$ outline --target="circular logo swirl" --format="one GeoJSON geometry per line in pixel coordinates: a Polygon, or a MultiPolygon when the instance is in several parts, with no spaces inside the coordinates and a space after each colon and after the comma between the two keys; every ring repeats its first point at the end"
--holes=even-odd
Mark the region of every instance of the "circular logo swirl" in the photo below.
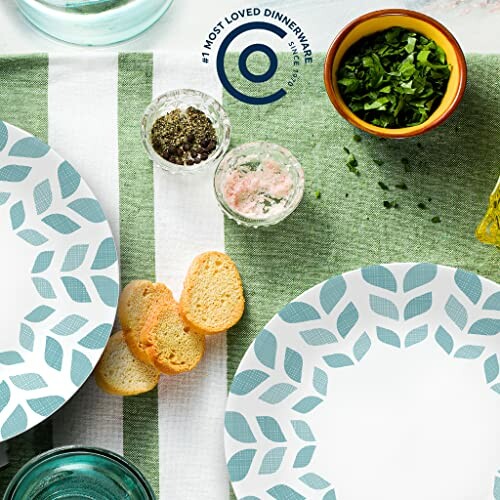
{"type": "MultiPolygon", "coordinates": [[[[272,32],[282,39],[286,37],[286,32],[281,28],[275,25],[265,22],[249,22],[238,27],[228,34],[221,44],[217,56],[217,70],[219,78],[226,90],[234,97],[239,100],[248,104],[257,105],[262,105],[271,103],[280,99],[286,95],[286,91],[282,88],[271,94],[259,97],[246,95],[235,88],[229,80],[224,65],[225,57],[228,49],[233,40],[243,33],[253,30],[264,30],[272,32]]],[[[276,54],[273,49],[266,45],[261,43],[256,43],[245,48],[240,54],[238,64],[240,72],[244,78],[253,83],[262,83],[270,80],[276,73],[278,66],[278,59],[276,54]],[[256,74],[251,72],[248,68],[247,62],[249,57],[256,52],[264,53],[269,60],[269,67],[263,74],[256,74]]]]}

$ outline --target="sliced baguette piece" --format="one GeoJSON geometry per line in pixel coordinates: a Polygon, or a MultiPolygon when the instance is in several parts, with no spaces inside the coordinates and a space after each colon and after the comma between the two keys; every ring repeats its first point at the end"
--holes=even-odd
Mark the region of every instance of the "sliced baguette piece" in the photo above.
{"type": "Polygon", "coordinates": [[[132,396],[147,392],[153,389],[158,383],[160,374],[157,369],[149,364],[145,364],[134,357],[130,351],[125,341],[123,332],[119,331],[111,336],[105,349],[101,359],[96,368],[94,374],[97,385],[104,391],[114,395],[127,396],[132,396]]]}
{"type": "Polygon", "coordinates": [[[134,356],[139,360],[145,363],[151,363],[150,359],[140,342],[140,335],[153,309],[163,306],[168,301],[174,300],[171,291],[163,283],[155,283],[145,280],[134,280],[125,287],[120,296],[118,308],[118,316],[126,343],[134,356]]]}
{"type": "Polygon", "coordinates": [[[178,303],[172,298],[163,305],[154,309],[151,314],[141,333],[141,342],[152,364],[163,373],[174,375],[192,370],[202,359],[205,348],[205,336],[192,331],[184,324],[180,315],[178,303]]]}
{"type": "Polygon", "coordinates": [[[223,253],[213,251],[204,253],[196,257],[192,263],[186,277],[180,301],[181,316],[187,325],[195,331],[208,335],[222,332],[235,325],[242,318],[245,303],[241,278],[236,266],[229,256],[223,253]]]}

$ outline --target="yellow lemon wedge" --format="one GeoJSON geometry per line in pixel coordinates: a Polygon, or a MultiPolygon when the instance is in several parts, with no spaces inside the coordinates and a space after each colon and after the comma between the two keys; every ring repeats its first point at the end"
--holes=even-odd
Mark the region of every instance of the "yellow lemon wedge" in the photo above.
{"type": "Polygon", "coordinates": [[[496,186],[489,199],[489,207],[483,219],[476,230],[476,236],[481,242],[498,246],[500,249],[500,177],[496,186]]]}

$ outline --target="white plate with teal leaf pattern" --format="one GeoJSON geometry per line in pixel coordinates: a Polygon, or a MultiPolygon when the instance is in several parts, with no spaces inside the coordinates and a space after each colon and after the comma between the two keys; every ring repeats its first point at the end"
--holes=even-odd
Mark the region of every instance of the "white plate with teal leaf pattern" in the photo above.
{"type": "Polygon", "coordinates": [[[303,500],[500,500],[500,286],[469,272],[431,264],[390,264],[365,268],[332,278],[314,287],[289,304],[267,324],[244,356],[231,386],[225,417],[225,446],[229,474],[235,492],[239,500],[303,500]]]}
{"type": "Polygon", "coordinates": [[[119,290],[119,274],[116,250],[110,228],[99,203],[73,166],[44,143],[26,132],[0,121],[0,309],[1,313],[0,346],[0,441],[4,441],[31,428],[52,414],[71,398],[92,372],[108,339],[114,320],[119,290]]]}

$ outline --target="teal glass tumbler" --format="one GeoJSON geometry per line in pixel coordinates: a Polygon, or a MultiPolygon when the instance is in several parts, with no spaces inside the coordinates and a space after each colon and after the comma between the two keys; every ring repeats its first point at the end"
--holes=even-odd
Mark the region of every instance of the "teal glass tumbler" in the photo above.
{"type": "Polygon", "coordinates": [[[42,454],[26,463],[16,474],[4,494],[3,500],[72,500],[81,499],[104,500],[156,500],[155,495],[150,485],[140,471],[133,465],[122,457],[112,452],[97,448],[70,446],[55,449],[42,454]]]}
{"type": "Polygon", "coordinates": [[[124,41],[136,36],[150,28],[167,11],[173,0],[16,0],[20,11],[32,25],[50,36],[66,42],[79,45],[94,46],[110,45],[124,41]]]}

